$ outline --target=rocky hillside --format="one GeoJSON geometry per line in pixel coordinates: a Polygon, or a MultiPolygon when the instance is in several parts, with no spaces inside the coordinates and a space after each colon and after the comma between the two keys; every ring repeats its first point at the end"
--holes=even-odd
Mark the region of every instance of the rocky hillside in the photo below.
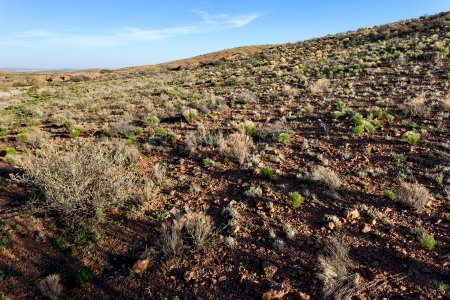
{"type": "Polygon", "coordinates": [[[0,299],[319,299],[444,299],[449,297],[450,225],[450,12],[291,44],[238,48],[161,65],[112,70],[54,74],[0,73],[0,185],[0,299]]]}

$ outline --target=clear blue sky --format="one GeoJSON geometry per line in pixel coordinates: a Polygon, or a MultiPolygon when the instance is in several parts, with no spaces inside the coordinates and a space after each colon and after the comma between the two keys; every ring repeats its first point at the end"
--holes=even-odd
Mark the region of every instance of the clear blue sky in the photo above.
{"type": "Polygon", "coordinates": [[[262,0],[176,1],[96,0],[0,0],[0,68],[46,69],[67,68],[113,68],[157,63],[244,45],[267,44],[292,42],[355,29],[397,21],[450,10],[450,0],[262,0]]]}

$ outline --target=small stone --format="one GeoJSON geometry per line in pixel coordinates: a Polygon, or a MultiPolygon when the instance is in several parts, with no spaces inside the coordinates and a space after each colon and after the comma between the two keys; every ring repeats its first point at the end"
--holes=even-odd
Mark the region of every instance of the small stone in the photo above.
{"type": "Polygon", "coordinates": [[[150,260],[148,259],[142,259],[137,261],[135,261],[137,262],[133,265],[132,270],[133,273],[139,275],[143,274],[148,268],[150,264],[150,260]]]}
{"type": "Polygon", "coordinates": [[[401,292],[402,291],[406,291],[407,289],[407,287],[402,285],[400,287],[401,292]]]}
{"type": "Polygon", "coordinates": [[[269,279],[273,279],[272,278],[278,270],[278,267],[274,264],[268,261],[265,261],[263,264],[263,268],[265,276],[269,279]]]}
{"type": "Polygon", "coordinates": [[[327,227],[331,230],[333,230],[335,227],[335,223],[333,222],[329,222],[327,225],[327,227]]]}
{"type": "Polygon", "coordinates": [[[296,299],[301,300],[309,300],[311,299],[310,295],[304,292],[298,292],[296,295],[296,299]]]}
{"type": "Polygon", "coordinates": [[[192,280],[194,276],[194,272],[192,271],[187,271],[183,274],[185,275],[183,276],[185,281],[188,282],[192,280]]]}
{"type": "Polygon", "coordinates": [[[367,233],[371,231],[372,229],[370,225],[368,224],[364,224],[364,225],[361,230],[362,233],[367,233]]]}
{"type": "Polygon", "coordinates": [[[356,209],[350,209],[345,212],[345,217],[347,220],[351,220],[358,219],[360,216],[360,214],[358,210],[356,209]]]}
{"type": "Polygon", "coordinates": [[[283,289],[279,290],[271,289],[263,294],[262,299],[263,300],[276,300],[281,299],[289,292],[283,289]]]}

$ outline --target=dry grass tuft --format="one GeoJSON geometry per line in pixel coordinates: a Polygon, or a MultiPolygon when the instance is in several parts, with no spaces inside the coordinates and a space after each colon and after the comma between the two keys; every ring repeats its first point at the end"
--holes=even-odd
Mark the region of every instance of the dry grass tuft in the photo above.
{"type": "Polygon", "coordinates": [[[355,292],[362,289],[362,280],[358,273],[354,273],[350,270],[356,266],[348,255],[349,247],[343,238],[334,238],[324,251],[326,252],[318,257],[318,262],[320,271],[317,275],[319,279],[323,282],[323,286],[322,290],[325,299],[350,300],[355,292]]]}
{"type": "Polygon", "coordinates": [[[425,97],[422,95],[412,99],[406,104],[408,109],[411,111],[411,115],[414,116],[424,116],[428,114],[429,110],[428,106],[426,105],[426,101],[425,97]]]}
{"type": "Polygon", "coordinates": [[[329,79],[324,78],[317,80],[315,83],[311,84],[309,88],[311,93],[315,95],[323,93],[329,90],[331,83],[329,79]]]}
{"type": "Polygon", "coordinates": [[[222,147],[222,153],[235,159],[242,165],[250,158],[250,151],[253,146],[253,142],[251,138],[247,135],[243,133],[238,132],[232,134],[228,136],[225,142],[222,147]]]}
{"type": "Polygon", "coordinates": [[[42,294],[44,296],[52,300],[56,300],[59,299],[61,294],[63,290],[63,287],[60,282],[60,275],[58,274],[53,274],[46,277],[41,281],[38,283],[38,287],[42,294]]]}
{"type": "Polygon", "coordinates": [[[207,241],[214,235],[214,227],[210,217],[202,213],[188,213],[188,214],[174,218],[171,223],[164,223],[162,229],[162,237],[161,246],[163,253],[167,256],[175,256],[181,253],[191,245],[198,247],[204,246],[207,241]]]}
{"type": "Polygon", "coordinates": [[[399,201],[405,205],[418,211],[423,211],[425,208],[428,201],[430,200],[431,196],[427,188],[419,184],[403,182],[400,186],[397,195],[398,202],[399,201]]]}
{"type": "Polygon", "coordinates": [[[312,180],[320,182],[329,188],[333,190],[335,190],[339,189],[342,184],[341,180],[337,174],[332,170],[328,168],[321,166],[317,166],[311,174],[311,176],[310,176],[312,180]]]}

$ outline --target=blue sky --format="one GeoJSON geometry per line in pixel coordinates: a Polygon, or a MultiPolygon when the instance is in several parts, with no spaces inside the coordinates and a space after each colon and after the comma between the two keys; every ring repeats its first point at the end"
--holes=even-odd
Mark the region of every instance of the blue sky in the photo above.
{"type": "Polygon", "coordinates": [[[239,46],[293,42],[340,32],[407,19],[450,10],[450,0],[274,0],[170,1],[155,1],[79,0],[75,1],[51,0],[0,0],[0,68],[45,69],[72,68],[114,68],[157,63],[239,46]]]}

